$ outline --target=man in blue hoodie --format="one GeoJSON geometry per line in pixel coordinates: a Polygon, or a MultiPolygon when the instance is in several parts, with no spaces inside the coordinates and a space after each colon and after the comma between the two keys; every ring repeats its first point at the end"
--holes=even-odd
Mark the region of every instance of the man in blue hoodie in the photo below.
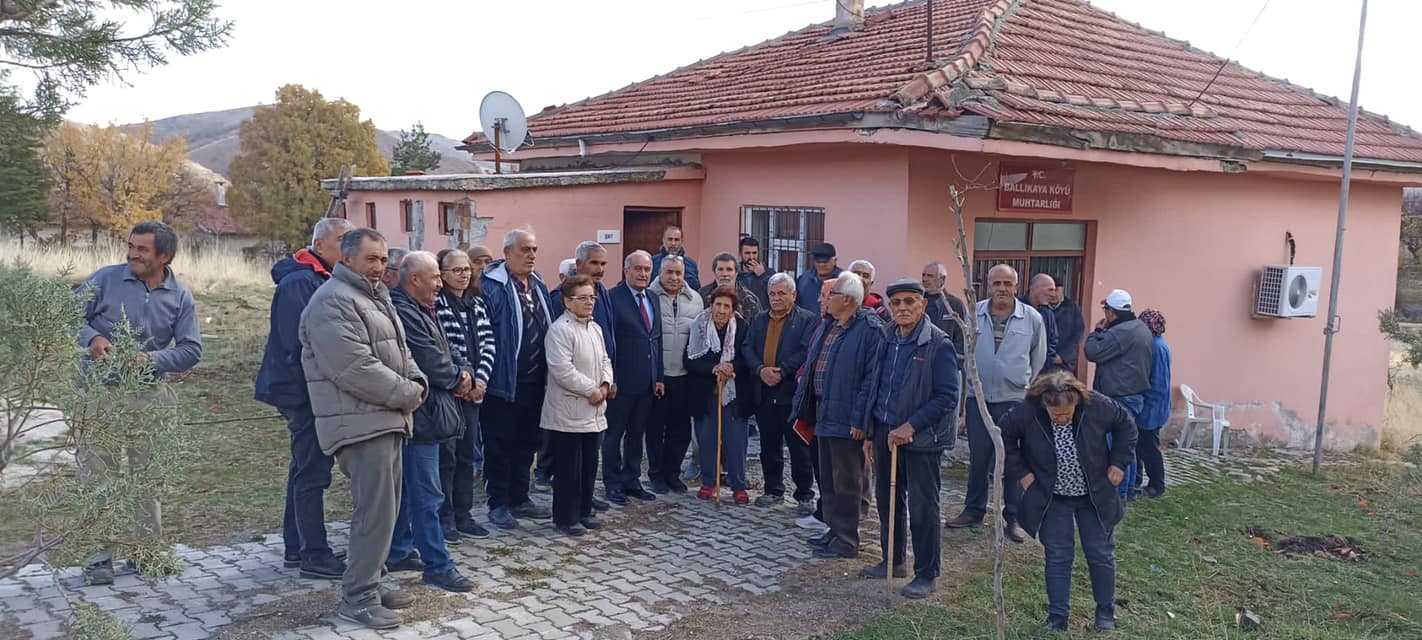
{"type": "Polygon", "coordinates": [[[354,227],[347,219],[323,218],[314,227],[311,245],[278,262],[270,271],[276,287],[270,309],[270,331],[261,366],[255,382],[255,399],[276,407],[287,421],[290,438],[291,460],[288,469],[283,534],[285,544],[284,563],[287,568],[300,567],[301,577],[340,580],[345,570],[345,563],[328,546],[324,520],[324,491],[330,486],[333,458],[323,453],[318,442],[313,414],[301,362],[300,317],[315,291],[330,278],[330,272],[339,257],[341,237],[354,227]]]}

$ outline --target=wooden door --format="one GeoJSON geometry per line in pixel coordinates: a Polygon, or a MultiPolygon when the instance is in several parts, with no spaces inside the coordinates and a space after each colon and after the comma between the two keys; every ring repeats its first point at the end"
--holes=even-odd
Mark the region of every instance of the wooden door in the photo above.
{"type": "Polygon", "coordinates": [[[625,207],[622,234],[622,254],[623,258],[640,248],[655,256],[660,250],[663,233],[668,226],[674,225],[681,226],[682,208],[625,207]]]}

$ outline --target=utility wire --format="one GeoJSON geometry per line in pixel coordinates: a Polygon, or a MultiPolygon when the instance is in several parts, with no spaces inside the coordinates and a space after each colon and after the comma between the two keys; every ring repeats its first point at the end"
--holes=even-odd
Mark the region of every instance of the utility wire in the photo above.
{"type": "Polygon", "coordinates": [[[1270,0],[1264,0],[1260,8],[1247,28],[1240,37],[1229,57],[1223,60],[1210,80],[1188,104],[1186,108],[1188,109],[1194,106],[1200,99],[1206,91],[1208,91],[1221,74],[1225,67],[1230,63],[1232,58],[1236,55],[1247,37],[1251,32],[1270,3],[1270,0]]]}

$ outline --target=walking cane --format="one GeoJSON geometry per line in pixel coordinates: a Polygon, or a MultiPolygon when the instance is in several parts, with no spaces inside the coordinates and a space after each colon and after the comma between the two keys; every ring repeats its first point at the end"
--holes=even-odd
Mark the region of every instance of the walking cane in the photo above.
{"type": "Polygon", "coordinates": [[[714,501],[719,507],[721,494],[720,490],[722,457],[722,430],[723,426],[722,407],[720,400],[722,396],[724,382],[718,379],[715,400],[717,411],[716,467],[715,470],[715,488],[714,501]]]}
{"type": "Polygon", "coordinates": [[[889,446],[891,463],[889,485],[889,498],[890,502],[889,509],[888,538],[886,542],[886,583],[892,588],[893,569],[895,565],[894,560],[894,532],[897,497],[897,447],[890,442],[889,446]]]}

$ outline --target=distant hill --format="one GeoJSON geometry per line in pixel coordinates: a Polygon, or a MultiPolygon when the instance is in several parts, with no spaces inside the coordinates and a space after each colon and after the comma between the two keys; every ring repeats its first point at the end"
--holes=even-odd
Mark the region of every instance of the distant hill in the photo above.
{"type": "MultiPolygon", "coordinates": [[[[193,161],[216,173],[227,176],[230,163],[240,149],[238,136],[241,122],[251,117],[254,107],[245,107],[220,111],[180,115],[153,121],[154,137],[159,141],[175,136],[182,136],[186,138],[189,155],[193,161]]],[[[454,149],[462,142],[430,132],[431,147],[442,155],[441,165],[433,173],[467,173],[480,171],[467,153],[454,149]]],[[[381,151],[388,159],[399,138],[399,131],[377,130],[377,143],[381,151]]]]}

